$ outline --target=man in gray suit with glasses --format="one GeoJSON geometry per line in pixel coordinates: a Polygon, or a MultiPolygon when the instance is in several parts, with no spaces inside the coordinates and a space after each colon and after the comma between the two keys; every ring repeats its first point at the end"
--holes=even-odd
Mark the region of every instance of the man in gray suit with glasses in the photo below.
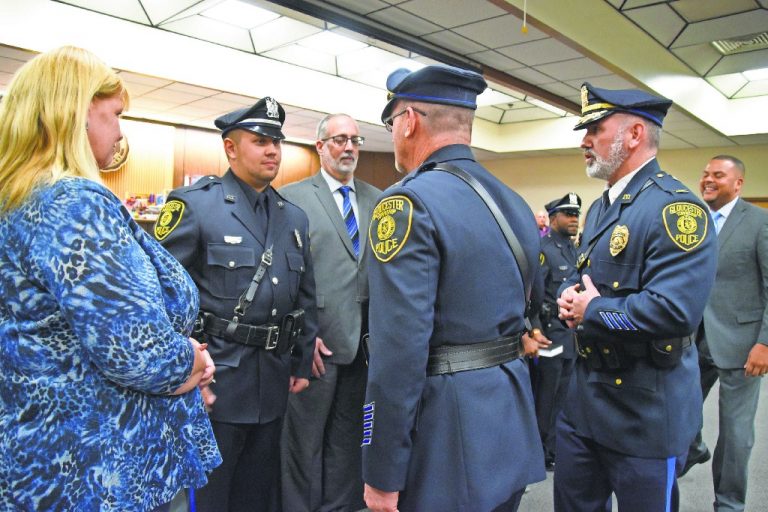
{"type": "Polygon", "coordinates": [[[368,281],[365,260],[367,233],[372,209],[381,190],[353,177],[359,157],[359,148],[365,142],[354,119],[344,114],[330,114],[318,124],[316,146],[321,162],[320,172],[300,182],[283,187],[280,192],[284,197],[304,210],[310,220],[310,244],[315,268],[319,329],[315,350],[312,383],[301,398],[289,401],[283,432],[283,507],[293,512],[352,511],[363,508],[361,467],[362,409],[366,387],[367,367],[360,338],[367,330],[368,281]]]}
{"type": "MultiPolygon", "coordinates": [[[[749,459],[755,436],[754,429],[761,379],[768,371],[768,212],[739,198],[746,167],[738,158],[728,155],[719,155],[710,160],[701,177],[700,186],[702,197],[709,207],[715,230],[718,234],[719,255],[716,280],[707,304],[697,338],[699,346],[702,391],[705,397],[715,382],[720,379],[719,414],[720,428],[712,466],[715,496],[714,511],[744,511],[749,459]]],[[[708,460],[711,456],[699,433],[691,446],[681,477],[694,465],[708,460]]]]}

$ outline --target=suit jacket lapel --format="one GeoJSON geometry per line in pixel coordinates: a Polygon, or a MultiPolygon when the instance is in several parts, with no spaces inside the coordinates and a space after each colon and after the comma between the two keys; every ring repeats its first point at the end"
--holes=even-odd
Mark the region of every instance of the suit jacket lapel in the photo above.
{"type": "Polygon", "coordinates": [[[736,230],[736,227],[740,225],[746,213],[746,205],[742,198],[739,199],[724,223],[718,236],[718,246],[721,248],[736,230]]]}
{"type": "MultiPolygon", "coordinates": [[[[315,188],[315,193],[329,218],[336,230],[351,257],[355,259],[354,249],[342,217],[332,193],[327,183],[320,172],[312,177],[312,182],[315,188]]],[[[358,225],[360,230],[359,218],[358,225]]]]}
{"type": "Polygon", "coordinates": [[[230,169],[222,178],[223,190],[226,198],[235,198],[232,200],[227,200],[227,204],[229,204],[231,209],[232,215],[239,220],[248,231],[264,246],[266,242],[264,233],[260,233],[256,228],[257,224],[257,218],[253,206],[249,204],[239,184],[235,179],[230,169]]]}

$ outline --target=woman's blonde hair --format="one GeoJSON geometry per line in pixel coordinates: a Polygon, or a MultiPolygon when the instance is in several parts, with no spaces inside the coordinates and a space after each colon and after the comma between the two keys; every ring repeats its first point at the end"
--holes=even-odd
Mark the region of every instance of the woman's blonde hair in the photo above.
{"type": "Polygon", "coordinates": [[[37,186],[53,183],[65,177],[79,176],[100,182],[99,169],[92,151],[86,131],[89,106],[94,98],[105,98],[120,94],[127,107],[128,95],[120,76],[90,52],[77,47],[65,46],[37,56],[19,69],[0,103],[0,215],[21,205],[37,186]]]}

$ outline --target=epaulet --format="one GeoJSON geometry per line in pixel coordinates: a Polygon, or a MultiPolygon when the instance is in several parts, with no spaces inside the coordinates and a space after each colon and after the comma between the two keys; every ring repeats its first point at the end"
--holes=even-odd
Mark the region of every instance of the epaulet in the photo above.
{"type": "Polygon", "coordinates": [[[206,189],[210,187],[215,184],[221,184],[221,177],[214,175],[209,175],[200,178],[194,183],[183,190],[185,192],[196,190],[206,189]]]}
{"type": "Polygon", "coordinates": [[[674,176],[663,171],[660,171],[652,175],[652,179],[659,187],[668,192],[676,194],[687,194],[691,193],[690,189],[688,188],[674,176]]]}

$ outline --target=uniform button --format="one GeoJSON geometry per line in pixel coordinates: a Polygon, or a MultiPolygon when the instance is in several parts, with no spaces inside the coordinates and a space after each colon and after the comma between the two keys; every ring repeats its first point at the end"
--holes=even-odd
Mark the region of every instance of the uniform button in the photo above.
{"type": "Polygon", "coordinates": [[[215,179],[214,176],[210,176],[208,177],[210,181],[211,180],[215,179]]]}
{"type": "Polygon", "coordinates": [[[277,277],[273,277],[272,279],[272,283],[275,285],[277,285],[279,281],[277,277]]]}
{"type": "Polygon", "coordinates": [[[671,345],[667,345],[665,348],[665,349],[667,352],[671,352],[673,348],[671,345]]]}
{"type": "Polygon", "coordinates": [[[619,282],[615,281],[614,283],[613,281],[613,286],[614,288],[618,288],[619,284],[619,282]]]}
{"type": "Polygon", "coordinates": [[[564,282],[568,279],[565,277],[563,277],[562,280],[564,282]]]}
{"type": "Polygon", "coordinates": [[[273,317],[274,316],[277,316],[277,309],[272,309],[271,313],[273,317]]]}
{"type": "Polygon", "coordinates": [[[622,379],[620,378],[616,378],[615,380],[615,384],[617,385],[621,385],[622,383],[622,379]]]}
{"type": "Polygon", "coordinates": [[[236,264],[235,261],[229,261],[228,265],[229,265],[230,269],[231,268],[235,267],[236,264]]]}
{"type": "Polygon", "coordinates": [[[585,352],[589,354],[589,353],[593,352],[592,351],[590,347],[586,347],[585,350],[585,352]]]}
{"type": "Polygon", "coordinates": [[[610,349],[608,348],[604,348],[603,351],[604,354],[610,354],[610,349]]]}
{"type": "Polygon", "coordinates": [[[664,176],[663,173],[657,173],[657,175],[656,176],[660,178],[664,176]]]}

